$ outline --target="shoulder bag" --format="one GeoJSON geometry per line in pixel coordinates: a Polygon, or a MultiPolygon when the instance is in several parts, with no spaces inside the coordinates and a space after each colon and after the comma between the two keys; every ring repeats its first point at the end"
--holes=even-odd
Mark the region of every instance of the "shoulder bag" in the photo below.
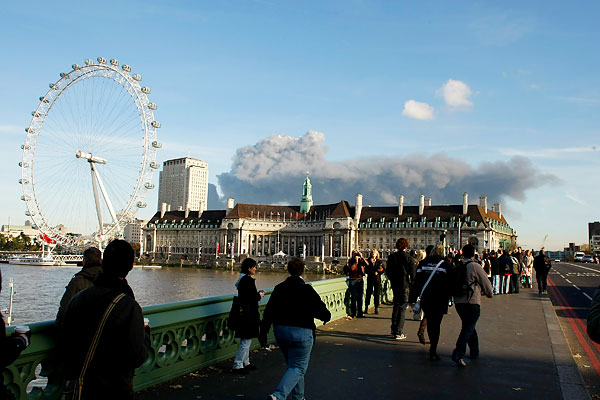
{"type": "Polygon", "coordinates": [[[82,368],[76,382],[71,396],[67,396],[68,399],[76,400],[80,400],[82,396],[83,385],[84,377],[90,365],[95,353],[98,343],[106,322],[110,314],[116,305],[126,294],[121,293],[115,297],[109,305],[103,315],[89,348],[82,368]]]}
{"type": "Polygon", "coordinates": [[[440,265],[445,261],[441,260],[435,267],[432,271],[429,277],[423,287],[421,291],[421,292],[412,308],[413,313],[417,314],[421,314],[422,311],[421,306],[421,299],[424,292],[427,286],[438,269],[440,265]]]}

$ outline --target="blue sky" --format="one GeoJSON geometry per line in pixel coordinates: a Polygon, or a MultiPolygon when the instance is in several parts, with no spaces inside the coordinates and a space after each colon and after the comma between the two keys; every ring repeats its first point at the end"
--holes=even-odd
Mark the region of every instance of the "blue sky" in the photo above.
{"type": "MultiPolygon", "coordinates": [[[[473,203],[479,195],[490,195],[489,203],[499,202],[524,247],[539,247],[547,234],[546,248],[561,249],[570,242],[587,243],[587,223],[600,219],[598,172],[599,164],[600,54],[595,50],[600,40],[600,6],[594,2],[458,2],[315,1],[311,2],[258,1],[234,2],[36,2],[6,4],[0,17],[0,42],[3,53],[0,110],[1,159],[0,223],[22,223],[25,219],[19,184],[20,145],[40,95],[75,63],[100,56],[119,59],[141,73],[159,107],[155,115],[162,124],[158,137],[163,144],[158,161],[189,155],[209,162],[211,183],[219,186],[220,193],[248,203],[263,196],[282,203],[300,199],[302,176],[308,168],[315,183],[315,202],[354,201],[348,194],[363,192],[366,204],[381,205],[392,203],[391,194],[408,194],[407,202],[415,204],[417,192],[432,196],[434,203],[462,202],[460,194],[468,188],[473,203]],[[408,165],[423,173],[420,180],[411,181],[388,165],[401,170],[408,165]],[[272,167],[249,176],[240,172],[254,169],[251,163],[272,163],[272,167]],[[332,188],[340,184],[340,195],[334,199],[332,188]],[[499,172],[492,175],[488,166],[497,165],[499,172]],[[282,149],[276,154],[266,154],[278,145],[282,149]],[[481,185],[465,184],[476,178],[481,185]]],[[[148,197],[147,217],[155,209],[156,192],[148,197]]]]}

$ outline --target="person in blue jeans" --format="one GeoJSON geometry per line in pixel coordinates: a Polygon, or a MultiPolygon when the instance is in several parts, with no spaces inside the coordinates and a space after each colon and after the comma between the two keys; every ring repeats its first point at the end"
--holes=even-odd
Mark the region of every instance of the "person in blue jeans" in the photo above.
{"type": "Polygon", "coordinates": [[[316,327],[314,323],[315,318],[327,323],[331,318],[331,314],[318,294],[311,285],[306,284],[302,277],[305,266],[304,261],[299,258],[292,258],[288,263],[288,271],[290,275],[285,281],[275,286],[265,309],[260,327],[259,342],[264,347],[267,343],[267,336],[272,324],[274,328],[275,339],[283,354],[287,365],[287,369],[275,391],[266,398],[274,400],[283,400],[287,398],[295,400],[302,400],[304,396],[304,376],[307,370],[310,358],[310,354],[315,340],[316,327]]]}
{"type": "Polygon", "coordinates": [[[488,278],[481,265],[474,260],[475,248],[469,244],[463,247],[462,252],[463,257],[462,262],[466,268],[466,282],[468,289],[466,294],[459,296],[454,295],[454,303],[462,324],[460,333],[456,343],[456,346],[452,354],[452,360],[456,363],[459,368],[468,366],[464,359],[466,352],[467,345],[469,346],[470,354],[470,359],[478,358],[480,349],[476,327],[477,322],[480,316],[481,298],[482,293],[491,298],[493,295],[493,288],[488,278]]]}
{"type": "Polygon", "coordinates": [[[350,296],[350,318],[356,318],[354,317],[363,318],[363,308],[364,282],[363,278],[365,275],[365,268],[367,265],[367,261],[363,258],[361,253],[357,250],[353,250],[352,255],[344,267],[344,272],[348,277],[348,281],[350,296]]]}

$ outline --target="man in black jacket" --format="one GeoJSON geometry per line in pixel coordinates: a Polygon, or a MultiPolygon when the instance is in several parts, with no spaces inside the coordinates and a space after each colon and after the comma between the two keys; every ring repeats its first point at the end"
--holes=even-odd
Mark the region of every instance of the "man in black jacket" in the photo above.
{"type": "Polygon", "coordinates": [[[263,347],[266,346],[268,333],[273,323],[276,341],[283,353],[287,364],[287,370],[275,391],[267,398],[278,400],[283,400],[287,398],[304,399],[304,376],[307,369],[314,340],[316,327],[314,323],[315,317],[325,323],[331,319],[331,313],[312,286],[305,283],[302,277],[304,270],[304,261],[299,258],[292,258],[288,263],[288,271],[290,275],[286,280],[275,287],[264,311],[260,329],[259,341],[263,347]]]}
{"type": "Polygon", "coordinates": [[[391,334],[398,340],[405,340],[406,336],[403,332],[406,308],[409,298],[409,289],[416,273],[416,260],[409,255],[408,250],[409,244],[408,240],[404,238],[399,238],[396,243],[396,247],[398,251],[392,254],[388,257],[386,269],[386,274],[390,281],[393,294],[393,308],[391,326],[391,334]]]}
{"type": "Polygon", "coordinates": [[[544,250],[542,248],[538,254],[535,258],[534,256],[533,267],[536,273],[536,279],[537,281],[539,294],[542,294],[547,288],[547,278],[551,265],[550,259],[544,254],[544,250]]]}
{"type": "Polygon", "coordinates": [[[139,367],[147,358],[147,352],[150,347],[149,326],[145,327],[141,308],[135,299],[134,295],[125,278],[133,267],[134,252],[130,244],[122,240],[113,240],[105,249],[102,264],[102,271],[92,286],[82,291],[71,300],[66,311],[61,345],[66,367],[66,372],[69,379],[83,378],[82,399],[133,399],[133,377],[135,368],[139,367]],[[109,313],[99,337],[95,351],[92,355],[89,350],[94,337],[100,330],[100,324],[111,304],[115,307],[109,313]],[[85,372],[83,366],[87,358],[89,366],[85,372]]]}
{"type": "Polygon", "coordinates": [[[101,262],[102,254],[98,248],[90,247],[83,252],[83,265],[82,270],[76,273],[72,278],[66,287],[66,289],[60,301],[59,309],[56,317],[55,324],[58,330],[62,330],[66,310],[69,303],[72,298],[81,291],[92,286],[94,282],[101,270],[101,262]]]}

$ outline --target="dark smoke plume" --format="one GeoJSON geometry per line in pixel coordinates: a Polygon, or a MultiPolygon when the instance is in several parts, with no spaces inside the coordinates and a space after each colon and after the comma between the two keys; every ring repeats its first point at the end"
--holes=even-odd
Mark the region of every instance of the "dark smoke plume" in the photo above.
{"type": "Polygon", "coordinates": [[[472,200],[481,195],[488,195],[488,204],[508,198],[524,201],[526,191],[559,180],[554,176],[540,172],[527,158],[517,156],[505,161],[483,162],[475,168],[461,160],[449,157],[443,153],[427,156],[415,154],[403,157],[368,157],[340,162],[328,162],[325,156],[328,149],[323,144],[325,137],[322,133],[310,131],[300,138],[281,135],[270,136],[252,146],[247,146],[237,149],[230,172],[218,175],[219,185],[225,197],[233,197],[238,202],[262,204],[299,204],[305,172],[310,171],[314,204],[324,204],[347,200],[352,204],[356,193],[363,193],[365,204],[378,205],[397,204],[397,195],[404,194],[407,204],[417,204],[420,193],[433,199],[433,204],[462,204],[462,193],[468,192],[472,200]]]}

